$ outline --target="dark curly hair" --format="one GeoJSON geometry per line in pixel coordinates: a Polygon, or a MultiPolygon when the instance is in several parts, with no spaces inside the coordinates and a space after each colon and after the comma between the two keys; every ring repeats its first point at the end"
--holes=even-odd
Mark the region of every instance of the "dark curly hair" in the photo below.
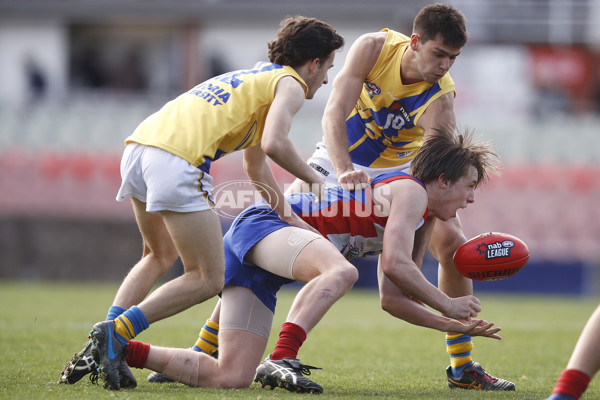
{"type": "Polygon", "coordinates": [[[420,36],[423,43],[429,40],[434,40],[439,33],[441,35],[445,44],[454,48],[462,48],[467,41],[466,20],[464,14],[452,6],[439,3],[426,6],[419,12],[415,18],[412,31],[420,36]]]}
{"type": "Polygon", "coordinates": [[[295,68],[307,62],[316,58],[323,60],[327,58],[332,52],[340,48],[344,45],[344,39],[328,24],[315,18],[299,16],[285,18],[281,21],[279,30],[276,39],[268,43],[268,56],[270,61],[277,64],[290,66],[295,68]]]}

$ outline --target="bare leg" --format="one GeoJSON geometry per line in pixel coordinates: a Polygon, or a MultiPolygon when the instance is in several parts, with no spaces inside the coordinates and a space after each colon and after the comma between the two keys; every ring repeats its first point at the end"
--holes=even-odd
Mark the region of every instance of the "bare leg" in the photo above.
{"type": "Polygon", "coordinates": [[[199,211],[201,212],[185,213],[163,212],[162,216],[166,226],[183,262],[185,274],[166,283],[150,294],[139,306],[150,323],[175,314],[216,295],[222,290],[224,278],[224,254],[220,223],[218,215],[211,210],[199,211]]]}
{"type": "Polygon", "coordinates": [[[218,324],[220,320],[221,303],[222,301],[220,298],[214,308],[210,318],[208,319],[211,321],[218,324]]]}
{"type": "Polygon", "coordinates": [[[430,250],[436,259],[440,264],[438,271],[438,286],[441,291],[452,297],[459,297],[473,294],[473,288],[472,281],[459,273],[454,266],[453,256],[458,247],[466,241],[458,216],[447,221],[436,220],[434,229],[429,246],[430,250]]]}
{"type": "Polygon", "coordinates": [[[170,378],[192,386],[224,388],[244,388],[249,387],[253,380],[256,369],[262,359],[271,327],[273,315],[249,289],[236,286],[226,286],[223,292],[223,297],[217,308],[222,306],[223,318],[223,329],[219,332],[220,352],[218,360],[205,354],[189,350],[169,348],[151,347],[145,367],[158,372],[170,378]],[[253,333],[255,331],[263,332],[263,334],[253,333]],[[245,327],[237,329],[237,325],[245,327]]]}
{"type": "Polygon", "coordinates": [[[225,330],[220,333],[221,348],[218,360],[206,354],[187,349],[169,348],[151,346],[145,367],[177,381],[192,386],[224,388],[246,388],[250,386],[253,380],[256,368],[260,363],[267,343],[262,337],[250,332],[238,330],[225,330]]]}
{"type": "Polygon", "coordinates": [[[143,258],[133,267],[125,278],[118,291],[112,304],[126,309],[141,302],[145,298],[159,278],[166,273],[176,260],[178,256],[177,251],[163,222],[162,216],[158,214],[147,213],[145,210],[146,204],[132,197],[132,202],[137,222],[140,228],[144,242],[143,258]],[[144,234],[145,230],[149,233],[144,234]]]}
{"type": "MultiPolygon", "coordinates": [[[[319,237],[306,244],[300,251],[293,262],[291,275],[295,280],[307,283],[296,296],[281,331],[276,345],[268,360],[263,361],[256,371],[256,378],[263,386],[268,385],[272,387],[283,384],[287,390],[294,391],[320,393],[324,390],[320,385],[303,376],[301,365],[298,360],[294,360],[307,334],[322,318],[335,302],[351,288],[358,278],[358,273],[355,267],[346,260],[335,246],[325,238],[319,237]],[[287,371],[284,375],[281,371],[287,371]]],[[[274,272],[278,270],[283,272],[283,276],[289,277],[289,258],[287,268],[282,269],[276,255],[282,253],[281,248],[286,249],[286,242],[278,239],[288,239],[288,249],[290,241],[296,235],[301,236],[297,228],[292,228],[292,234],[282,229],[269,235],[259,242],[245,258],[264,269],[274,272]],[[269,249],[274,257],[266,256],[269,249]]]]}
{"type": "Polygon", "coordinates": [[[137,303],[149,322],[151,323],[175,314],[216,295],[223,289],[224,269],[224,259],[220,223],[217,214],[211,210],[189,213],[177,213],[165,211],[160,215],[145,212],[145,204],[137,200],[133,200],[134,208],[145,246],[145,255],[126,277],[117,294],[114,304],[126,308],[137,303]],[[185,274],[164,284],[140,302],[148,293],[158,278],[166,272],[176,259],[179,253],[185,269],[185,274]]]}
{"type": "MultiPolygon", "coordinates": [[[[466,241],[462,229],[459,219],[457,217],[446,221],[436,220],[429,246],[430,250],[439,263],[438,274],[438,288],[451,297],[459,297],[473,294],[473,286],[471,280],[461,275],[455,267],[453,260],[453,255],[460,245],[466,241]]],[[[473,360],[471,354],[473,347],[472,338],[466,337],[456,336],[460,334],[452,332],[447,332],[445,338],[446,350],[450,357],[450,361],[451,371],[454,376],[460,376],[465,368],[472,364],[473,360]],[[461,342],[457,345],[452,341],[459,337],[461,342]]]]}
{"type": "MultiPolygon", "coordinates": [[[[447,221],[436,221],[430,243],[429,248],[440,264],[438,271],[438,288],[452,298],[473,294],[473,284],[471,280],[461,275],[454,266],[453,256],[458,247],[466,241],[459,218],[455,217],[447,221]]],[[[457,378],[463,375],[464,370],[475,364],[471,356],[471,352],[474,347],[470,336],[452,332],[446,332],[446,350],[450,357],[450,368],[448,373],[457,378]]],[[[514,390],[515,384],[500,378],[495,378],[496,380],[489,390],[514,390]]],[[[484,382],[489,380],[490,375],[481,369],[477,374],[479,380],[484,382]]]]}
{"type": "Polygon", "coordinates": [[[598,306],[586,324],[579,338],[566,369],[576,369],[592,377],[600,370],[600,338],[598,334],[600,331],[600,306],[598,306]]]}
{"type": "Polygon", "coordinates": [[[562,372],[558,378],[554,387],[552,394],[547,400],[562,398],[575,399],[579,399],[586,391],[591,380],[600,368],[600,343],[598,333],[600,329],[600,305],[592,314],[587,322],[580,335],[566,368],[562,372]]]}
{"type": "MultiPolygon", "coordinates": [[[[298,281],[307,283],[296,296],[286,320],[300,326],[307,332],[313,328],[334,303],[346,293],[351,288],[358,278],[358,273],[355,267],[346,260],[330,241],[324,238],[319,238],[312,241],[301,250],[294,262],[292,272],[293,278],[298,281]]],[[[255,245],[253,249],[247,254],[247,259],[251,262],[266,270],[271,270],[270,259],[260,255],[272,252],[272,238],[284,230],[280,230],[269,235],[255,245]]],[[[276,269],[281,266],[272,266],[276,269]]]]}

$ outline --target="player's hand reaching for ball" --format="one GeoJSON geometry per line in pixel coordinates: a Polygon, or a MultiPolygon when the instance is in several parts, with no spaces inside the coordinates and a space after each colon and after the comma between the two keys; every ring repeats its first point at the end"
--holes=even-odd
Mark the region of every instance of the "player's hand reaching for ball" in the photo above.
{"type": "Polygon", "coordinates": [[[344,190],[351,191],[360,190],[368,188],[371,186],[372,178],[363,171],[359,170],[353,170],[340,174],[338,178],[338,182],[344,190]]]}
{"type": "Polygon", "coordinates": [[[465,320],[469,320],[473,317],[477,317],[478,314],[481,310],[481,306],[480,301],[476,297],[471,295],[455,298],[450,298],[449,304],[446,310],[443,311],[445,315],[451,318],[465,320]]]}
{"type": "Polygon", "coordinates": [[[494,327],[494,324],[481,319],[473,319],[466,322],[450,319],[448,322],[447,332],[458,333],[473,336],[481,336],[501,340],[501,337],[497,333],[502,329],[498,327],[494,327]]]}

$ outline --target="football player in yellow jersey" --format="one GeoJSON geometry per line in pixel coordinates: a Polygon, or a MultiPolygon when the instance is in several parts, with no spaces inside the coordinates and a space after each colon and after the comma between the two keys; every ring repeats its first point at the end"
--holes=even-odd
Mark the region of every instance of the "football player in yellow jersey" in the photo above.
{"type": "Polygon", "coordinates": [[[243,166],[248,176],[281,219],[292,225],[313,230],[292,211],[266,162],[268,157],[301,180],[319,186],[323,183],[322,177],[302,160],[288,137],[292,119],[306,99],[310,99],[319,88],[328,81],[328,71],[332,67],[336,51],[343,46],[344,40],[331,26],[317,19],[298,16],[284,19],[275,39],[268,44],[269,63],[259,63],[253,69],[237,71],[210,79],[168,103],[141,123],[133,134],[127,138],[121,165],[122,184],[116,200],[131,199],[144,246],[142,258],[129,272],[119,289],[105,321],[95,324],[86,347],[74,356],[62,372],[59,383],[74,383],[89,372],[100,372],[106,388],[117,390],[121,387],[135,387],[137,383],[122,357],[126,343],[154,322],[175,314],[216,295],[224,288],[224,253],[220,222],[212,200],[212,179],[209,174],[211,163],[223,156],[237,150],[243,150],[244,159],[243,166]],[[179,256],[183,262],[184,274],[164,284],[149,294],[156,281],[166,273],[179,256]]]}
{"type": "MultiPolygon", "coordinates": [[[[423,8],[415,18],[411,37],[389,30],[366,34],[358,38],[349,50],[344,66],[333,82],[333,88],[324,113],[322,123],[324,142],[317,145],[317,149],[308,163],[321,173],[328,184],[339,184],[346,190],[365,189],[369,187],[372,175],[393,170],[408,171],[410,163],[425,140],[439,129],[455,127],[454,100],[454,84],[448,73],[467,40],[466,21],[463,14],[453,7],[443,4],[432,4],[423,8]]],[[[459,219],[453,218],[447,221],[437,221],[428,247],[439,262],[439,289],[451,297],[456,298],[473,294],[472,281],[459,274],[453,263],[453,252],[466,241],[459,219]]],[[[515,390],[515,385],[511,382],[490,376],[470,357],[473,344],[470,336],[447,332],[446,345],[451,364],[446,370],[449,387],[486,390],[515,390]]],[[[297,179],[290,192],[303,190],[297,179]]],[[[281,334],[289,336],[294,334],[283,330],[281,334]]]]}

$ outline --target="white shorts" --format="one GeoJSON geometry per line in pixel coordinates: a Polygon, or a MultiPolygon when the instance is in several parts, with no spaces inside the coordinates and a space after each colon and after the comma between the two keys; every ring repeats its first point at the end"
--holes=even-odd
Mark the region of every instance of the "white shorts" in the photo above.
{"type": "MultiPolygon", "coordinates": [[[[319,142],[316,149],[311,157],[306,161],[311,167],[324,176],[326,186],[338,186],[338,178],[334,169],[331,163],[329,155],[324,143],[325,142],[319,142]]],[[[380,168],[372,168],[353,163],[354,170],[362,170],[372,177],[386,172],[399,171],[408,173],[410,165],[410,162],[396,167],[380,168]]]]}
{"type": "Polygon", "coordinates": [[[180,212],[193,212],[206,210],[214,207],[214,200],[211,193],[213,188],[211,176],[183,159],[157,147],[143,145],[138,143],[129,143],[125,148],[120,167],[122,182],[121,186],[116,197],[117,201],[122,201],[127,198],[132,197],[146,203],[146,211],[151,212],[169,211],[180,212]]]}

